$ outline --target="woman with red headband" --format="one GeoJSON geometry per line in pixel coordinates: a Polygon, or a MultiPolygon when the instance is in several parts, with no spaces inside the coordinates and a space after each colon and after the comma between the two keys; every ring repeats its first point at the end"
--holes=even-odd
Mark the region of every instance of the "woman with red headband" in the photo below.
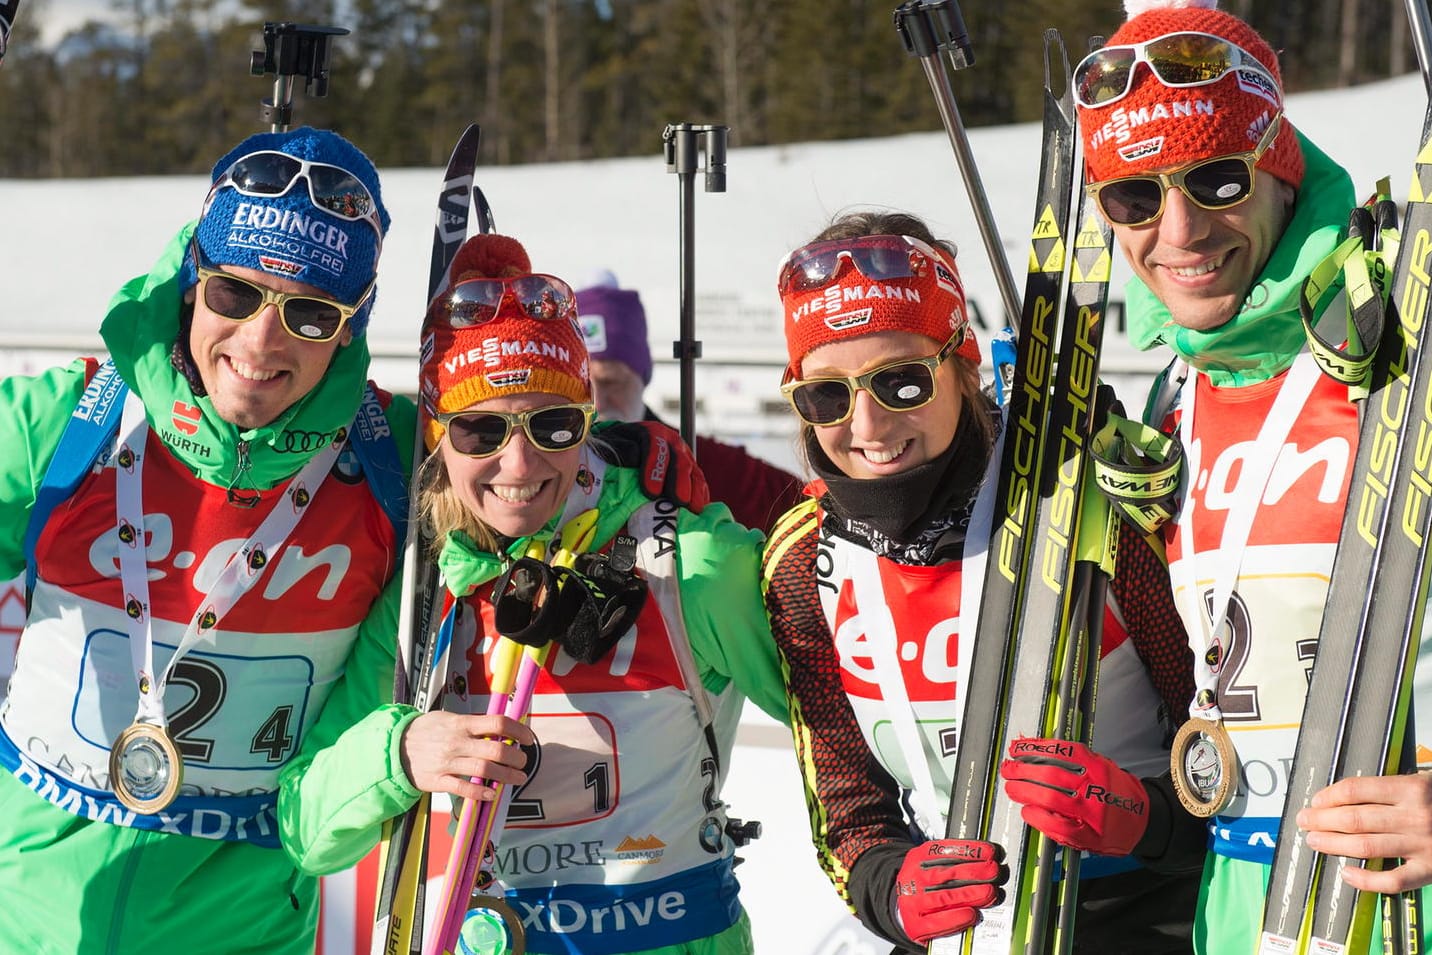
{"type": "Polygon", "coordinates": [[[428,457],[420,473],[422,521],[441,548],[437,558],[448,592],[452,647],[444,711],[422,715],[396,707],[381,731],[396,757],[366,771],[319,752],[308,770],[302,807],[285,816],[287,845],[305,867],[322,873],[350,864],[373,846],[381,821],[406,811],[422,789],[490,803],[496,792],[468,780],[475,775],[516,788],[509,803],[494,803],[507,821],[485,870],[500,882],[490,891],[521,917],[528,953],[746,955],[752,951],[749,924],[737,898],[733,851],[745,833],[729,823],[721,790],[744,697],[784,718],[784,695],[759,593],[760,535],[735,524],[724,504],[710,504],[699,514],[642,490],[643,469],[621,466],[603,434],[622,423],[591,428],[594,415],[589,366],[573,292],[561,278],[533,272],[526,251],[514,238],[484,234],[467,240],[451,268],[452,285],[433,302],[425,325],[421,390],[428,457]],[[493,694],[522,694],[499,675],[504,644],[497,635],[524,643],[555,635],[559,648],[529,673],[530,730],[500,715],[483,715],[493,694]],[[474,749],[473,738],[506,737],[523,749],[489,742],[474,749]],[[585,552],[565,567],[558,548],[585,552]]]}
{"type": "MultiPolygon", "coordinates": [[[[1002,895],[1001,848],[987,842],[943,840],[952,764],[943,746],[959,720],[953,646],[972,632],[958,608],[975,597],[961,586],[965,536],[975,510],[992,506],[982,491],[1001,416],[981,388],[978,353],[953,252],[912,215],[864,212],[842,217],[787,259],[779,278],[790,361],[783,390],[801,420],[800,446],[814,475],[806,500],[776,524],[767,547],[764,571],[773,632],[787,668],[791,709],[820,860],[837,889],[865,924],[906,951],[969,928],[1002,895]],[[880,651],[878,632],[860,620],[872,600],[899,634],[900,653],[880,651]]],[[[1169,759],[1158,714],[1186,700],[1190,681],[1181,658],[1182,633],[1169,611],[1162,619],[1145,606],[1141,632],[1121,615],[1107,614],[1099,686],[1100,755],[1076,743],[1075,766],[1121,798],[1090,803],[1053,790],[1037,771],[1024,816],[1038,809],[1055,839],[1108,856],[1162,855],[1176,835],[1168,800],[1123,768],[1157,777],[1169,759]],[[1150,673],[1144,659],[1174,663],[1150,673]]],[[[1076,922],[1076,951],[1185,952],[1197,886],[1196,871],[1155,875],[1125,857],[1087,860],[1076,922]]]]}

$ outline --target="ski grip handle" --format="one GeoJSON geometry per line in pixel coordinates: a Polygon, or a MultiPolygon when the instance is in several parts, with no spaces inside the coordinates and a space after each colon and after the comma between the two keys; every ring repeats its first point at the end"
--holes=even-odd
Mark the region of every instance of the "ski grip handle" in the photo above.
{"type": "Polygon", "coordinates": [[[552,597],[556,592],[556,577],[551,567],[534,557],[522,557],[513,562],[494,584],[492,600],[495,626],[501,636],[530,647],[543,647],[556,636],[557,602],[552,597]]]}

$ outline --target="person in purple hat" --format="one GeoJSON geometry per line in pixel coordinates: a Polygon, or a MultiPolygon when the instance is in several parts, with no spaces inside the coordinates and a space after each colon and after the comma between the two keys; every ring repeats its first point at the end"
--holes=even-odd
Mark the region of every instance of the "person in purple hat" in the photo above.
{"type": "MultiPolygon", "coordinates": [[[[604,272],[595,284],[576,293],[580,320],[591,358],[591,374],[597,413],[602,419],[627,421],[660,420],[644,401],[644,389],[651,381],[653,365],[648,342],[645,312],[638,291],[620,288],[613,273],[604,272]]],[[[696,436],[697,461],[705,475],[712,500],[726,503],[739,523],[765,532],[774,520],[800,500],[801,481],[794,475],[748,453],[744,448],[703,436],[696,436]]]]}

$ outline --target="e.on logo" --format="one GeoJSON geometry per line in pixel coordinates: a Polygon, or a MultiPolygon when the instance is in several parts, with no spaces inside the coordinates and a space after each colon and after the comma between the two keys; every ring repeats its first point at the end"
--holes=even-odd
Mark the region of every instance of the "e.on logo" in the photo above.
{"type": "MultiPolygon", "coordinates": [[[[953,698],[956,679],[959,617],[955,616],[937,621],[922,634],[897,620],[894,653],[910,701],[948,701],[953,698]]],[[[889,648],[878,648],[874,641],[888,637],[871,637],[860,616],[856,614],[841,621],[836,629],[834,641],[839,656],[844,687],[852,695],[874,699],[882,698],[876,653],[890,654],[889,648]]]]}

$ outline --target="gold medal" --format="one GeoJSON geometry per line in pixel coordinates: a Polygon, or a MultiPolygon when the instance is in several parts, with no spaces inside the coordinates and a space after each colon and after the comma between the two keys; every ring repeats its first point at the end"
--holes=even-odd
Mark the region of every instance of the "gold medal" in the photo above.
{"type": "Polygon", "coordinates": [[[1172,781],[1179,800],[1190,813],[1199,817],[1210,817],[1224,810],[1232,800],[1234,789],[1233,783],[1238,769],[1237,755],[1229,735],[1220,722],[1194,718],[1184,723],[1174,739],[1171,754],[1172,781]]]}
{"type": "Polygon", "coordinates": [[[111,748],[109,763],[110,785],[117,799],[127,807],[141,814],[153,814],[166,808],[176,797],[182,782],[183,764],[178,750],[164,728],[156,724],[140,720],[132,724],[119,734],[111,748]]]}

